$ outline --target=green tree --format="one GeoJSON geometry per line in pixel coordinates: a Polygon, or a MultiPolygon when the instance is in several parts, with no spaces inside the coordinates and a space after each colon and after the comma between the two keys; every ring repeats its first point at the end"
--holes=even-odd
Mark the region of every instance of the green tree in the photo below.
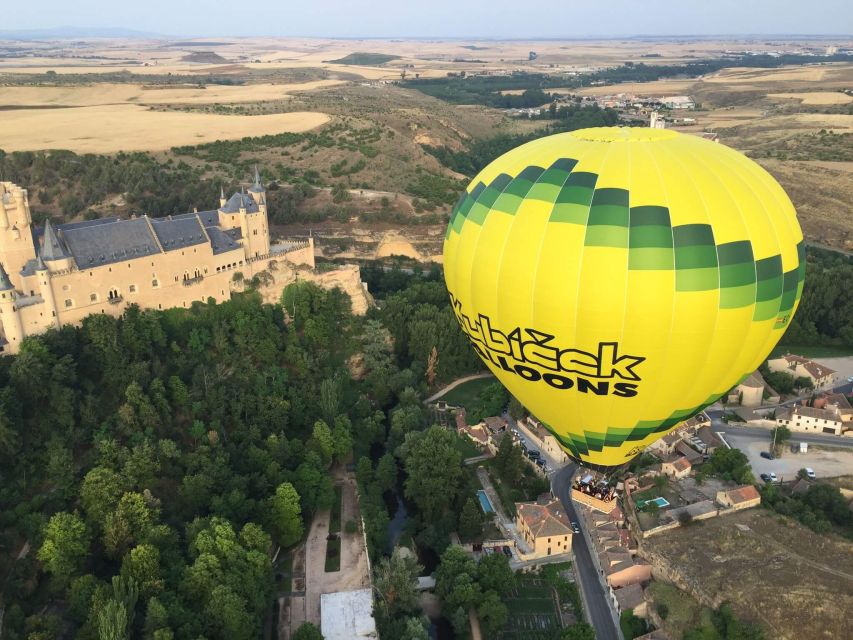
{"type": "Polygon", "coordinates": [[[82,519],[75,513],[60,512],[51,517],[44,531],[44,541],[37,555],[47,571],[63,581],[70,577],[78,568],[83,558],[88,552],[90,541],[90,536],[82,519]]]}
{"type": "Polygon", "coordinates": [[[317,421],[314,425],[311,439],[309,443],[310,447],[318,454],[326,467],[331,463],[335,448],[331,430],[328,425],[323,421],[317,421]]]}
{"type": "Polygon", "coordinates": [[[323,640],[323,636],[319,629],[312,623],[304,621],[292,636],[292,640],[323,640]]]}
{"type": "Polygon", "coordinates": [[[630,640],[646,633],[649,627],[644,620],[638,617],[631,611],[623,611],[620,616],[620,626],[622,633],[626,640],[630,640]]]}
{"type": "Polygon", "coordinates": [[[301,539],[304,530],[301,515],[300,497],[293,485],[289,483],[282,483],[276,490],[275,494],[270,498],[269,509],[272,527],[278,538],[279,543],[285,547],[290,547],[301,539]]]}
{"type": "Polygon", "coordinates": [[[483,532],[483,522],[481,510],[477,501],[472,498],[468,498],[464,505],[459,518],[459,533],[462,538],[467,541],[473,540],[479,538],[483,532]]]}
{"type": "Polygon", "coordinates": [[[393,618],[402,615],[407,615],[417,610],[418,603],[417,578],[423,568],[415,559],[411,553],[405,553],[402,548],[396,547],[390,557],[382,557],[376,567],[374,583],[378,596],[376,606],[382,608],[386,618],[393,618]]]}
{"type": "Polygon", "coordinates": [[[101,525],[109,512],[115,508],[123,492],[122,487],[122,479],[116,472],[109,468],[101,466],[96,466],[85,475],[80,490],[80,499],[84,510],[92,523],[101,525]]]}
{"type": "Polygon", "coordinates": [[[477,566],[477,579],[484,591],[492,590],[503,596],[515,587],[515,574],[510,566],[507,556],[501,553],[493,553],[485,556],[481,558],[477,566]]]}
{"type": "Polygon", "coordinates": [[[509,401],[508,414],[515,420],[520,421],[526,416],[527,412],[523,404],[513,395],[509,395],[509,401]]]}
{"type": "Polygon", "coordinates": [[[480,621],[481,627],[484,632],[486,637],[493,637],[501,630],[505,627],[508,620],[508,611],[507,607],[501,600],[498,594],[494,591],[486,591],[482,599],[477,606],[477,611],[480,621]]]}
{"type": "Polygon", "coordinates": [[[406,496],[415,502],[423,516],[427,520],[438,519],[444,510],[450,507],[457,495],[462,474],[461,463],[461,455],[454,445],[454,433],[437,426],[433,426],[425,432],[412,440],[405,462],[407,477],[404,486],[406,496]]]}
{"type": "Polygon", "coordinates": [[[135,583],[138,587],[140,595],[146,600],[164,589],[165,583],[162,576],[159,549],[149,544],[140,544],[129,551],[122,561],[121,575],[126,581],[135,583]]]}
{"type": "Polygon", "coordinates": [[[323,417],[327,424],[333,424],[339,413],[341,400],[341,385],[340,380],[337,376],[322,381],[320,389],[320,406],[322,410],[323,417]]]}
{"type": "Polygon", "coordinates": [[[516,445],[511,437],[505,436],[500,443],[496,454],[494,463],[500,477],[508,484],[517,485],[522,477],[525,467],[522,449],[516,445]]]}
{"type": "Polygon", "coordinates": [[[578,622],[563,629],[560,636],[561,640],[595,640],[595,634],[593,628],[588,624],[584,622],[578,622]]]}

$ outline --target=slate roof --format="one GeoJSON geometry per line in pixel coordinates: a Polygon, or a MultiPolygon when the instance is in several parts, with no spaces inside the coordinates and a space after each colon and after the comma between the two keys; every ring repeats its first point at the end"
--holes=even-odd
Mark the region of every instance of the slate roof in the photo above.
{"type": "Polygon", "coordinates": [[[204,227],[218,226],[220,223],[218,210],[211,210],[207,211],[201,211],[196,214],[182,214],[178,216],[173,216],[173,218],[178,218],[182,216],[197,215],[204,227]]]}
{"type": "Polygon", "coordinates": [[[747,377],[739,386],[742,386],[750,388],[758,388],[763,389],[766,385],[765,381],[759,371],[756,370],[747,377]]]}
{"type": "Polygon", "coordinates": [[[179,216],[172,216],[164,218],[150,218],[151,226],[165,252],[205,243],[207,239],[198,217],[194,214],[186,214],[179,216]]]}
{"type": "Polygon", "coordinates": [[[0,262],[0,290],[7,290],[14,289],[3,266],[0,262]]]}
{"type": "Polygon", "coordinates": [[[53,228],[49,220],[45,220],[44,237],[42,249],[40,253],[41,258],[47,260],[54,260],[66,258],[68,255],[65,249],[53,228]]]}
{"type": "Polygon", "coordinates": [[[784,410],[777,416],[777,420],[787,420],[792,419],[798,415],[815,419],[821,419],[833,422],[841,422],[840,413],[829,409],[817,409],[812,407],[800,406],[798,405],[789,410],[784,410]]]}
{"type": "Polygon", "coordinates": [[[526,523],[532,534],[536,538],[571,534],[570,522],[559,501],[555,499],[543,505],[535,503],[516,503],[516,510],[519,518],[526,523]]]}
{"type": "Polygon", "coordinates": [[[819,364],[807,358],[792,354],[786,354],[781,357],[788,363],[789,368],[794,368],[797,364],[802,365],[811,376],[817,379],[836,373],[836,371],[828,367],[819,364]]]}
{"type": "Polygon", "coordinates": [[[254,183],[249,189],[250,192],[261,193],[265,191],[260,176],[257,166],[255,166],[254,183]]]}
{"type": "Polygon", "coordinates": [[[82,269],[160,253],[160,249],[149,227],[146,217],[127,220],[105,219],[90,222],[94,224],[74,223],[59,226],[60,236],[73,256],[78,268],[82,269]]]}
{"type": "Polygon", "coordinates": [[[247,213],[253,213],[259,211],[258,207],[253,198],[247,194],[238,192],[235,192],[221,209],[219,210],[225,213],[238,213],[241,207],[246,209],[247,213]]]}
{"type": "Polygon", "coordinates": [[[216,255],[240,248],[240,245],[228,234],[218,227],[209,227],[206,230],[210,240],[214,255],[216,255]]]}

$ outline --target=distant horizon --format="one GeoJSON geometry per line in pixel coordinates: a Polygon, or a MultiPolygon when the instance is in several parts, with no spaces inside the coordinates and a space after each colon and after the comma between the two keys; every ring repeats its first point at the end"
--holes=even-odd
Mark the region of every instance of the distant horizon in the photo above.
{"type": "Polygon", "coordinates": [[[518,35],[507,36],[491,35],[456,35],[452,36],[432,35],[358,35],[282,34],[267,33],[236,35],[224,33],[207,33],[203,34],[150,32],[121,26],[99,27],[62,25],[58,26],[11,29],[0,29],[0,39],[17,39],[9,36],[19,36],[56,33],[56,39],[99,38],[108,39],[113,38],[171,40],[177,39],[200,40],[216,38],[231,40],[243,40],[251,38],[294,39],[300,38],[350,41],[355,40],[408,40],[451,41],[468,40],[501,42],[524,41],[562,41],[613,40],[617,39],[640,40],[644,39],[665,40],[683,39],[700,40],[784,38],[789,39],[817,39],[836,38],[853,40],[853,33],[755,32],[708,33],[606,33],[582,35],[548,36],[518,35]],[[74,32],[91,32],[90,35],[74,35],[74,32]],[[68,31],[68,36],[58,35],[68,31]]]}
{"type": "Polygon", "coordinates": [[[224,0],[197,0],[189,4],[172,0],[148,0],[144,3],[118,3],[113,0],[32,0],[18,5],[4,17],[5,32],[74,30],[135,32],[169,38],[242,37],[357,39],[450,39],[536,40],[604,39],[626,37],[776,37],[781,36],[850,38],[853,31],[853,14],[847,0],[751,0],[716,0],[712,3],[680,0],[611,0],[606,4],[584,4],[559,0],[541,0],[527,7],[514,0],[439,0],[399,2],[395,0],[313,0],[309,4],[292,0],[257,0],[238,8],[224,0]],[[46,19],[60,26],[43,28],[46,19]]]}

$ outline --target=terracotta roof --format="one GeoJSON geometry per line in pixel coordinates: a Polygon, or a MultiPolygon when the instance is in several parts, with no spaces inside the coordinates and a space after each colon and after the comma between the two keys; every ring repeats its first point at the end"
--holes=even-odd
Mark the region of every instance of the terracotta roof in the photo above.
{"type": "Polygon", "coordinates": [[[486,445],[489,440],[489,436],[484,427],[480,425],[466,425],[458,430],[460,433],[464,433],[481,444],[486,445]]]}
{"type": "Polygon", "coordinates": [[[507,423],[503,418],[494,416],[489,417],[485,417],[483,421],[488,428],[493,432],[495,432],[505,428],[507,423]]]}
{"type": "Polygon", "coordinates": [[[696,435],[706,446],[713,447],[720,447],[723,443],[713,431],[710,426],[704,426],[697,430],[696,435]]]}
{"type": "Polygon", "coordinates": [[[725,492],[733,504],[738,504],[751,501],[756,499],[760,499],[760,495],[754,485],[747,485],[725,492]]]}
{"type": "Polygon", "coordinates": [[[546,504],[530,503],[516,503],[517,517],[525,523],[535,538],[572,534],[568,517],[559,501],[555,499],[546,504]]]}
{"type": "Polygon", "coordinates": [[[692,466],[689,460],[686,457],[682,456],[676,459],[671,462],[674,469],[679,472],[689,470],[692,466]]]}
{"type": "Polygon", "coordinates": [[[840,411],[850,410],[852,408],[846,396],[842,393],[833,393],[825,395],[825,398],[828,404],[835,405],[838,409],[840,411]]]}
{"type": "Polygon", "coordinates": [[[467,426],[465,408],[460,408],[462,409],[457,410],[455,414],[455,419],[456,425],[458,430],[462,430],[467,426]]]}
{"type": "Polygon", "coordinates": [[[795,366],[798,364],[802,366],[815,378],[819,378],[836,373],[836,371],[828,367],[819,364],[807,358],[791,354],[786,354],[781,357],[791,365],[795,366]]]}
{"type": "Polygon", "coordinates": [[[620,611],[632,610],[645,602],[645,597],[643,588],[638,584],[632,584],[615,590],[614,595],[619,607],[620,611]]]}

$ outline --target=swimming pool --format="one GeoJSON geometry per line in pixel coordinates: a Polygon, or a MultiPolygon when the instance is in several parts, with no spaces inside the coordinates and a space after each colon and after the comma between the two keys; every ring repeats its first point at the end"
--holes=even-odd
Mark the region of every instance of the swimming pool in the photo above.
{"type": "Polygon", "coordinates": [[[485,491],[480,489],[477,493],[482,508],[485,513],[490,513],[494,512],[492,505],[485,491]]]}
{"type": "Polygon", "coordinates": [[[665,498],[661,497],[657,497],[657,498],[650,500],[641,501],[636,504],[637,508],[641,509],[651,503],[655,503],[659,508],[663,508],[669,506],[670,504],[665,498]]]}

